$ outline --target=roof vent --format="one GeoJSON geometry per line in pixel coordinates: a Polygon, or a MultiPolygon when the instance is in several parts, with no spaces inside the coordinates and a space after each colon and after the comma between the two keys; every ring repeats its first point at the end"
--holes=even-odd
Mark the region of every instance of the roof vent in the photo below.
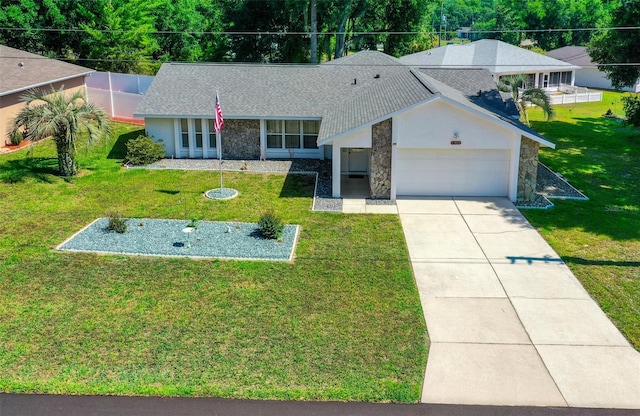
{"type": "Polygon", "coordinates": [[[379,79],[380,78],[380,74],[376,74],[374,77],[375,79],[379,79]]]}
{"type": "Polygon", "coordinates": [[[24,63],[23,62],[19,62],[18,65],[20,67],[24,67],[24,63]]]}
{"type": "Polygon", "coordinates": [[[353,85],[357,85],[357,80],[358,79],[354,78],[352,86],[353,85]]]}
{"type": "Polygon", "coordinates": [[[477,95],[480,97],[482,94],[482,90],[479,90],[477,95]]]}

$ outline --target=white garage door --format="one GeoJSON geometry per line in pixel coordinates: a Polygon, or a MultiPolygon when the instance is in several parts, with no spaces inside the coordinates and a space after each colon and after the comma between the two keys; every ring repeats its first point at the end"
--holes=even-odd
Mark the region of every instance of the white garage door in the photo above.
{"type": "Polygon", "coordinates": [[[509,180],[509,158],[510,152],[506,150],[466,150],[460,149],[450,150],[406,149],[398,149],[396,171],[396,194],[408,196],[507,196],[509,180]]]}

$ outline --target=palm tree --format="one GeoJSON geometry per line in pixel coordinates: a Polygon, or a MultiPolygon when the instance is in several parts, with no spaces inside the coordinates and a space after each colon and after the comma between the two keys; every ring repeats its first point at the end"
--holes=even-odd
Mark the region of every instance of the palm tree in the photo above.
{"type": "Polygon", "coordinates": [[[554,113],[549,97],[543,89],[539,88],[526,88],[526,84],[528,80],[527,76],[523,74],[519,74],[509,76],[500,81],[498,88],[502,91],[511,92],[515,104],[525,124],[530,126],[527,110],[528,105],[535,105],[541,108],[547,120],[553,118],[554,113]],[[520,87],[525,87],[525,91],[520,91],[520,87]]]}
{"type": "Polygon", "coordinates": [[[77,164],[75,159],[76,141],[83,129],[88,130],[90,142],[98,138],[102,133],[109,134],[109,120],[105,111],[88,102],[82,92],[78,91],[71,94],[64,92],[63,87],[58,91],[52,88],[49,92],[38,90],[30,90],[20,97],[26,104],[13,121],[12,132],[24,131],[24,138],[33,141],[37,141],[52,137],[56,144],[59,172],[61,176],[73,176],[77,174],[77,164]]]}

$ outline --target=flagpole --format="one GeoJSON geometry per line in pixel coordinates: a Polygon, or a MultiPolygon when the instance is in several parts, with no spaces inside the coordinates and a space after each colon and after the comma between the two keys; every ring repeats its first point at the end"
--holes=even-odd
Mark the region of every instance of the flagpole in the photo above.
{"type": "Polygon", "coordinates": [[[215,115],[216,142],[218,154],[219,163],[220,185],[221,192],[223,188],[222,165],[222,152],[221,131],[224,124],[218,91],[216,89],[215,115]]]}
{"type": "Polygon", "coordinates": [[[220,183],[220,187],[221,191],[223,188],[222,167],[222,158],[221,139],[221,135],[220,131],[216,131],[216,136],[217,144],[218,142],[220,144],[220,148],[218,149],[219,165],[220,183]]]}

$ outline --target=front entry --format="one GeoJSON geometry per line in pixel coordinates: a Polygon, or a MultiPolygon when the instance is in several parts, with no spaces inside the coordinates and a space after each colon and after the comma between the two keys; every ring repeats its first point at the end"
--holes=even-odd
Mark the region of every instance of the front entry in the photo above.
{"type": "Polygon", "coordinates": [[[369,149],[365,148],[343,148],[341,151],[341,173],[346,174],[368,174],[369,170],[369,149]]]}

